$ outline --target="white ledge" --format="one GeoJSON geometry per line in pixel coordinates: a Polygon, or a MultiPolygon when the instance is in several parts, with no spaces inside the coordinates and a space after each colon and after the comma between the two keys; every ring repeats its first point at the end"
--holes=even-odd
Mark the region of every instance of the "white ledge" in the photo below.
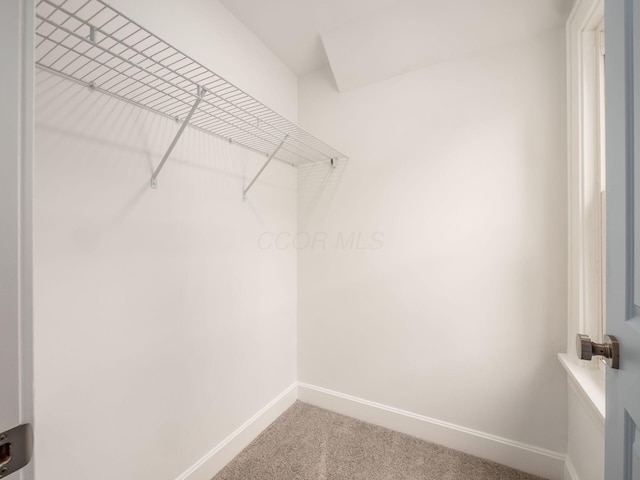
{"type": "Polygon", "coordinates": [[[606,414],[605,389],[604,375],[598,370],[579,365],[578,360],[574,360],[573,356],[566,354],[558,354],[558,358],[567,372],[568,380],[589,407],[591,407],[596,416],[604,423],[606,414]]]}

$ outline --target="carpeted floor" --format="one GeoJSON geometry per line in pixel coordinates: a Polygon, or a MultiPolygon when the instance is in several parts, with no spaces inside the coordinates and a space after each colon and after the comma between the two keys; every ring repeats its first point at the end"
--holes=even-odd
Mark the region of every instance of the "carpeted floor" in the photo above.
{"type": "Polygon", "coordinates": [[[213,480],[541,480],[538,477],[520,472],[498,464],[462,453],[403,434],[363,422],[297,401],[217,475],[213,480]]]}

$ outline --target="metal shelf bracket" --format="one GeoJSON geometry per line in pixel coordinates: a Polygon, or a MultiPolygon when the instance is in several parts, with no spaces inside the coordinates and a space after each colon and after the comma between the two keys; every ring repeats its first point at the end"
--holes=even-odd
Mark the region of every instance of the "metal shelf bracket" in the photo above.
{"type": "Polygon", "coordinates": [[[197,89],[196,99],[189,113],[182,123],[182,124],[173,140],[169,146],[159,165],[153,173],[151,179],[151,188],[158,189],[157,178],[164,165],[168,159],[191,119],[205,95],[207,91],[202,87],[198,86],[197,89]]]}
{"type": "Polygon", "coordinates": [[[247,200],[246,199],[246,195],[249,190],[260,176],[265,169],[280,149],[284,144],[288,137],[288,135],[287,134],[283,140],[280,143],[270,155],[265,163],[253,179],[249,184],[243,191],[243,201],[247,200]]]}

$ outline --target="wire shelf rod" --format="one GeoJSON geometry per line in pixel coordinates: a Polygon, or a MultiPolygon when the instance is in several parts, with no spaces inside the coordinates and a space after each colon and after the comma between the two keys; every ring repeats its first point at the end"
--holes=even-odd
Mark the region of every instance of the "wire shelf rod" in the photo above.
{"type": "MultiPolygon", "coordinates": [[[[274,138],[272,141],[261,138],[274,146],[278,144],[279,138],[276,134],[267,131],[263,129],[258,128],[250,122],[243,118],[231,113],[210,101],[205,101],[205,102],[227,115],[247,125],[252,129],[257,129],[261,132],[274,138]]],[[[164,83],[166,80],[160,76],[152,72],[149,72],[130,60],[112,52],[108,52],[113,56],[121,60],[132,68],[134,68],[146,73],[151,76],[164,83]]],[[[65,66],[65,68],[69,67],[72,63],[76,62],[79,57],[83,57],[90,61],[98,63],[105,67],[107,66],[104,62],[100,62],[84,53],[77,52],[78,56],[65,66]]],[[[78,34],[61,26],[60,29],[71,36],[84,40],[85,39],[78,34]]],[[[141,79],[137,79],[128,74],[124,71],[119,73],[135,82],[145,83],[141,79]]],[[[192,96],[194,94],[188,92],[185,88],[176,84],[171,84],[171,85],[187,95],[192,96]]],[[[245,131],[247,130],[236,124],[232,124],[230,121],[221,119],[219,115],[209,113],[219,119],[231,124],[240,130],[245,131]]],[[[37,18],[49,23],[54,23],[41,16],[37,15],[37,18]]],[[[94,44],[95,47],[107,52],[106,48],[98,44],[94,44]]],[[[211,92],[217,98],[227,103],[225,99],[211,92]]],[[[61,43],[50,39],[50,41],[59,45],[59,46],[63,46],[61,43]]],[[[193,84],[191,79],[184,78],[184,81],[193,84]]],[[[327,163],[327,160],[321,158],[317,160],[327,163]]],[[[113,92],[117,95],[122,95],[121,92],[113,92]]],[[[260,136],[256,132],[251,135],[260,136]]],[[[282,132],[283,137],[288,134],[282,132]]],[[[186,105],[188,104],[183,99],[182,101],[186,105]]],[[[161,93],[169,94],[166,91],[161,93]]],[[[289,151],[285,146],[284,150],[289,151]]]]}
{"type": "Polygon", "coordinates": [[[36,65],[46,71],[71,79],[101,92],[182,122],[186,129],[184,118],[189,117],[188,125],[270,157],[292,164],[321,162],[331,164],[333,160],[347,157],[258,101],[254,98],[120,13],[102,0],[38,0],[36,17],[36,65]],[[207,98],[198,100],[198,95],[193,93],[199,86],[207,90],[207,98]],[[193,105],[197,100],[199,105],[194,110],[193,105]]]}
{"type": "MultiPolygon", "coordinates": [[[[140,65],[136,65],[129,59],[125,59],[122,55],[123,52],[129,50],[134,52],[133,58],[137,55],[141,56],[145,59],[155,63],[156,61],[142,52],[134,48],[147,39],[154,36],[138,25],[134,22],[130,21],[132,24],[136,25],[137,29],[122,40],[115,37],[114,35],[99,29],[100,33],[123,47],[123,51],[115,55],[124,61],[141,69],[140,65]],[[125,40],[130,38],[139,32],[143,32],[147,34],[145,38],[131,45],[124,43],[125,40]]],[[[236,109],[237,107],[226,100],[223,96],[217,94],[226,91],[237,91],[244,93],[236,87],[226,82],[223,91],[218,91],[202,82],[200,83],[213,95],[217,97],[226,104],[231,109],[236,109]]],[[[278,130],[278,132],[268,132],[276,138],[280,138],[287,133],[272,125],[268,122],[264,122],[268,126],[278,130]]],[[[187,61],[199,68],[206,69],[182,53],[183,58],[175,61],[173,65],[183,60],[187,61]]],[[[70,30],[63,27],[62,28],[67,34],[75,36],[81,41],[87,41],[85,38],[70,30]]],[[[185,77],[184,73],[173,70],[171,72],[189,82],[194,83],[192,79],[185,77]]],[[[61,7],[57,9],[70,16],[76,15],[74,13],[61,7]]],[[[91,24],[86,20],[77,18],[77,21],[91,28],[91,24]]],[[[45,3],[53,6],[52,0],[41,0],[45,3]]],[[[237,117],[237,113],[227,112],[237,117]]],[[[312,145],[307,146],[310,148],[317,151],[312,145]]],[[[38,17],[44,20],[48,20],[42,17],[38,17]]],[[[177,54],[181,52],[176,50],[177,54]]],[[[221,107],[222,110],[228,111],[221,107]]],[[[84,8],[85,4],[80,8],[84,8]]]]}

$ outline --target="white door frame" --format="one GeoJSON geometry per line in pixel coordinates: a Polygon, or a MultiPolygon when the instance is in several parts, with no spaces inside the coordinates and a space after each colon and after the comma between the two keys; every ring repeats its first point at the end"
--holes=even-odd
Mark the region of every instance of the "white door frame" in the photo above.
{"type": "MultiPolygon", "coordinates": [[[[567,30],[568,140],[569,243],[568,247],[569,259],[569,303],[567,351],[577,361],[575,354],[575,338],[577,333],[587,334],[599,341],[601,337],[601,325],[599,320],[601,291],[601,267],[598,262],[594,262],[594,252],[600,247],[600,231],[599,218],[591,212],[595,199],[599,197],[599,158],[597,104],[597,68],[595,51],[597,26],[604,16],[604,0],[578,0],[566,25],[567,30]]],[[[595,368],[596,363],[581,362],[582,367],[595,368]]]]}
{"type": "MultiPolygon", "coordinates": [[[[34,124],[34,0],[0,0],[0,74],[2,78],[0,97],[2,112],[0,119],[0,363],[0,431],[4,431],[23,423],[33,424],[33,338],[32,221],[32,203],[34,124]]],[[[32,480],[34,475],[33,461],[18,474],[11,475],[24,480],[32,480]]]]}

